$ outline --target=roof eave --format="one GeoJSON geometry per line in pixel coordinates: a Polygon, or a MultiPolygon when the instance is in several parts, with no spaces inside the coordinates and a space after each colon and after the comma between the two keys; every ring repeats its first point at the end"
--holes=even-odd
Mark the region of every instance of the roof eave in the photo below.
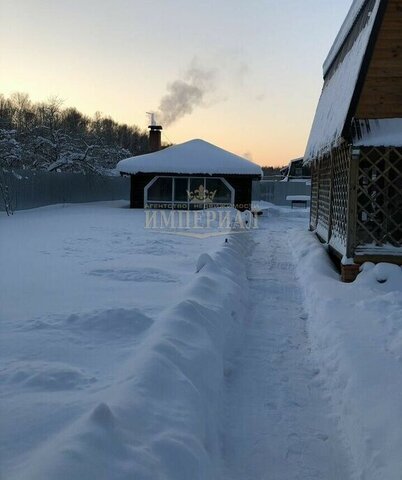
{"type": "Polygon", "coordinates": [[[145,172],[141,171],[135,172],[131,172],[131,173],[123,171],[119,171],[121,175],[125,175],[132,176],[139,175],[162,176],[191,176],[198,177],[202,176],[207,177],[250,177],[258,179],[263,177],[263,172],[256,174],[258,173],[205,173],[199,172],[193,173],[179,172],[181,173],[175,172],[162,172],[158,171],[152,172],[145,172]]]}

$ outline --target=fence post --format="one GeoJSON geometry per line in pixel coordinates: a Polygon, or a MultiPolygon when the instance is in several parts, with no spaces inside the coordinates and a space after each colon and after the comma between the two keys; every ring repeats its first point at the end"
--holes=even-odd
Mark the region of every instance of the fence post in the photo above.
{"type": "Polygon", "coordinates": [[[353,258],[355,250],[356,244],[357,214],[357,191],[359,170],[360,154],[360,150],[354,150],[354,152],[351,147],[349,148],[350,162],[348,190],[348,206],[347,229],[347,235],[346,254],[347,258],[353,258]]]}

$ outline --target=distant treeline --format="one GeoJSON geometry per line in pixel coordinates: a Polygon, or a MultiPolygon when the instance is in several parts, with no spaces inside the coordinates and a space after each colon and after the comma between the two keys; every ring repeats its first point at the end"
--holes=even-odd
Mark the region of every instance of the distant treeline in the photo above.
{"type": "Polygon", "coordinates": [[[44,102],[36,103],[31,101],[28,95],[23,93],[14,93],[8,98],[0,93],[0,166],[4,169],[29,169],[34,170],[106,173],[115,167],[116,163],[121,159],[148,152],[148,137],[147,132],[136,127],[118,123],[111,118],[98,113],[91,118],[83,114],[75,108],[63,108],[62,101],[57,98],[51,98],[44,102]]]}

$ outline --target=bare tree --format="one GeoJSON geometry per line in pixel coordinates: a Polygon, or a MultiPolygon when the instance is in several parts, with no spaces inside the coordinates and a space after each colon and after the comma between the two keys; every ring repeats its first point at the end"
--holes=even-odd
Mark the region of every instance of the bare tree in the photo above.
{"type": "Polygon", "coordinates": [[[137,127],[118,123],[109,117],[97,112],[93,118],[89,118],[74,108],[63,108],[63,101],[57,97],[52,97],[42,103],[32,103],[27,94],[15,93],[8,98],[0,94],[0,166],[7,168],[34,169],[51,171],[92,172],[107,174],[109,169],[113,169],[118,161],[123,158],[148,152],[148,144],[147,133],[137,127]]]}

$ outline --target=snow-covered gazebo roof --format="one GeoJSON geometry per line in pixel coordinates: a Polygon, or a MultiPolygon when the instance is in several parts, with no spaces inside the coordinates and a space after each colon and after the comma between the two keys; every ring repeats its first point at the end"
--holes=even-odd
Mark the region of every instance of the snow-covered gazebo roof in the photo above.
{"type": "Polygon", "coordinates": [[[382,0],[354,0],[349,12],[323,66],[325,82],[314,120],[304,158],[309,161],[329,152],[332,147],[336,147],[343,137],[350,114],[350,110],[369,45],[370,40],[382,0]]]}
{"type": "Polygon", "coordinates": [[[194,139],[181,144],[175,145],[159,151],[122,160],[117,165],[117,170],[125,174],[152,173],[180,174],[225,175],[244,175],[262,177],[263,173],[261,167],[246,159],[231,153],[203,140],[198,139],[194,139]]]}

